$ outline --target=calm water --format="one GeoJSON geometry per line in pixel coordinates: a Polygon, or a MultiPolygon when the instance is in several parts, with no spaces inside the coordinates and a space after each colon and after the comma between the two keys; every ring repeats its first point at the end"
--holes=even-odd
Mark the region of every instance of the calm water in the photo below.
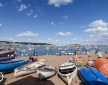
{"type": "MultiPolygon", "coordinates": [[[[55,55],[56,53],[60,53],[60,50],[64,50],[65,48],[65,53],[72,53],[76,51],[74,50],[79,50],[77,51],[81,53],[83,50],[83,52],[87,50],[88,54],[94,54],[97,49],[99,49],[103,52],[108,52],[108,46],[100,46],[102,47],[98,46],[99,47],[91,46],[87,46],[77,47],[73,46],[75,47],[63,46],[58,46],[60,47],[54,46],[43,46],[29,47],[17,47],[13,46],[15,47],[13,48],[17,50],[17,54],[18,56],[22,56],[26,55],[26,54],[30,56],[33,55],[34,49],[38,54],[39,55],[46,55],[47,52],[49,55],[55,55]]],[[[11,48],[10,50],[12,50],[11,48]]]]}

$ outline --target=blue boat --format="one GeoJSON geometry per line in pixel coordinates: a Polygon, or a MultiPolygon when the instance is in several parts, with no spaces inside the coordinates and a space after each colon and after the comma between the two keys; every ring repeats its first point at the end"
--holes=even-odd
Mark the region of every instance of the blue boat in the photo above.
{"type": "Polygon", "coordinates": [[[18,60],[16,61],[7,62],[3,63],[0,63],[0,71],[6,71],[13,70],[17,67],[28,63],[30,61],[28,60],[18,60]]]}
{"type": "Polygon", "coordinates": [[[0,62],[3,61],[10,60],[14,58],[14,56],[10,56],[12,57],[2,57],[0,58],[0,62]]]}
{"type": "Polygon", "coordinates": [[[86,85],[108,85],[108,81],[102,72],[101,72],[95,68],[87,66],[86,66],[82,68],[81,68],[79,72],[79,75],[81,79],[85,84],[86,85]]]}

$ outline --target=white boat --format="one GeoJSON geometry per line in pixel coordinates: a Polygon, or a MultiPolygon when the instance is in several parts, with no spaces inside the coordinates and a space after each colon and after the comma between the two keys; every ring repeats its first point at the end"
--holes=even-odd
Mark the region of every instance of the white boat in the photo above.
{"type": "Polygon", "coordinates": [[[15,69],[14,70],[14,77],[17,77],[25,75],[36,72],[37,71],[37,67],[41,67],[46,65],[42,62],[33,62],[29,64],[28,64],[18,67],[15,69]]]}
{"type": "Polygon", "coordinates": [[[41,80],[49,78],[55,75],[56,73],[56,68],[57,67],[53,66],[46,65],[45,67],[41,67],[37,68],[37,71],[39,79],[41,80]]]}
{"type": "Polygon", "coordinates": [[[77,74],[77,68],[75,64],[73,63],[68,62],[60,65],[59,64],[58,73],[59,77],[68,85],[71,85],[72,81],[75,77],[77,74]]]}

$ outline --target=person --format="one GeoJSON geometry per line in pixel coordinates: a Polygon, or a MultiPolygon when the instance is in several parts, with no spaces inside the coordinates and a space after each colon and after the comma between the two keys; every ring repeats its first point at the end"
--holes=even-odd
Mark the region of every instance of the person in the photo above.
{"type": "Polygon", "coordinates": [[[69,61],[69,62],[74,63],[74,59],[71,57],[69,61]]]}
{"type": "Polygon", "coordinates": [[[87,49],[85,52],[85,55],[87,55],[87,49]]]}
{"type": "Polygon", "coordinates": [[[93,66],[93,59],[92,61],[90,54],[88,57],[87,65],[92,66],[93,66]]]}
{"type": "Polygon", "coordinates": [[[77,51],[75,49],[74,55],[76,55],[77,51]]]}
{"type": "Polygon", "coordinates": [[[15,49],[14,54],[14,58],[17,58],[17,53],[15,49]]]}
{"type": "Polygon", "coordinates": [[[39,53],[35,52],[35,49],[33,55],[34,56],[38,56],[38,54],[39,53]]]}
{"type": "Polygon", "coordinates": [[[36,56],[30,56],[29,59],[30,63],[31,62],[37,61],[37,60],[36,56]]]}
{"type": "Polygon", "coordinates": [[[73,56],[73,59],[75,63],[79,61],[77,54],[74,58],[73,56]]]}
{"type": "Polygon", "coordinates": [[[32,62],[37,61],[37,60],[36,56],[33,56],[32,62]]]}
{"type": "Polygon", "coordinates": [[[98,58],[102,58],[102,52],[98,51],[97,54],[98,58]]]}
{"type": "Polygon", "coordinates": [[[84,58],[81,63],[82,66],[86,66],[87,63],[84,58]]]}

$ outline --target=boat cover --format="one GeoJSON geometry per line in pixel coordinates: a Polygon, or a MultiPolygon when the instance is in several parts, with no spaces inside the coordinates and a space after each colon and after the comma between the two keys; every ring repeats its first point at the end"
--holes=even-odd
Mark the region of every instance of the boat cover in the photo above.
{"type": "Polygon", "coordinates": [[[108,59],[104,58],[101,58],[97,59],[94,63],[94,67],[98,69],[104,74],[108,75],[108,59]]]}
{"type": "Polygon", "coordinates": [[[79,75],[80,77],[83,82],[87,85],[108,85],[108,82],[106,78],[102,72],[97,69],[93,67],[87,66],[83,67],[81,70],[80,68],[79,75]]]}

